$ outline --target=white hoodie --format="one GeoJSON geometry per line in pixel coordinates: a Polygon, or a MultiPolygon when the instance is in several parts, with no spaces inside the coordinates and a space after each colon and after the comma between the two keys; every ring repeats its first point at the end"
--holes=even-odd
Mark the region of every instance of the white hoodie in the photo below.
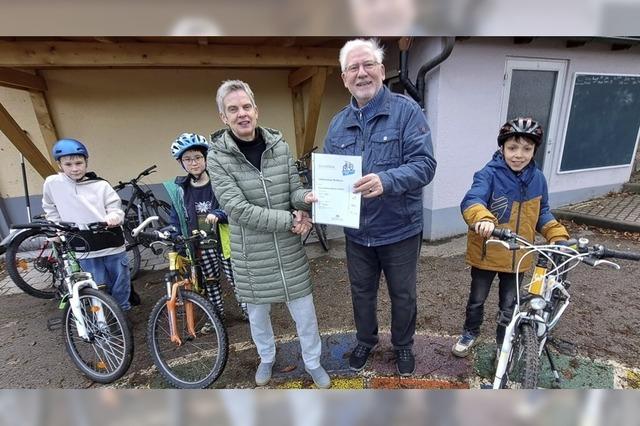
{"type": "MultiPolygon", "coordinates": [[[[43,186],[43,197],[42,204],[47,220],[55,222],[72,222],[85,229],[87,224],[95,222],[105,222],[107,216],[116,217],[123,223],[124,213],[121,207],[121,201],[118,195],[107,181],[92,178],[77,182],[60,171],[58,174],[47,177],[43,186]]],[[[104,249],[81,254],[85,258],[92,258],[125,252],[125,246],[104,249]]],[[[87,174],[92,177],[96,174],[87,174]]]]}

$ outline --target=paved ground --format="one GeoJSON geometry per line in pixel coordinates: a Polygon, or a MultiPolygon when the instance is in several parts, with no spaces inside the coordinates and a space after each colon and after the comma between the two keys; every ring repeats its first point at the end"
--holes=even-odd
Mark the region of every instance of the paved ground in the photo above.
{"type": "MultiPolygon", "coordinates": [[[[372,358],[363,372],[355,373],[348,370],[348,352],[354,344],[354,333],[350,330],[322,330],[324,351],[322,363],[332,375],[334,388],[385,388],[478,388],[491,382],[495,346],[483,342],[468,359],[461,359],[451,356],[450,349],[455,336],[418,334],[415,345],[417,364],[416,375],[410,378],[399,378],[395,372],[394,356],[390,346],[388,333],[381,332],[382,341],[373,353],[372,358]]],[[[593,360],[581,357],[567,357],[554,352],[554,359],[564,379],[562,388],[640,388],[640,376],[638,371],[607,360],[593,360]]],[[[557,209],[556,214],[580,222],[602,227],[610,227],[612,223],[640,230],[640,195],[632,193],[620,193],[557,209]]],[[[304,371],[299,352],[299,344],[295,338],[287,337],[278,340],[278,360],[274,369],[274,376],[269,388],[310,388],[314,386],[304,371]]],[[[465,236],[423,245],[422,257],[448,257],[463,254],[465,247],[465,236]]],[[[132,376],[126,376],[117,383],[117,387],[140,387],[140,375],[148,375],[149,379],[143,387],[165,387],[152,368],[146,372],[135,372],[135,383],[131,383],[132,376]]],[[[246,359],[246,365],[255,365],[255,350],[251,341],[235,343],[231,348],[232,356],[246,359]]],[[[162,255],[154,256],[150,250],[143,250],[141,269],[151,271],[164,269],[166,265],[162,255]]],[[[218,387],[253,388],[253,368],[248,368],[243,376],[235,378],[234,383],[218,383],[218,387]]],[[[343,242],[338,232],[330,232],[332,248],[331,258],[344,258],[343,242]]],[[[307,253],[311,259],[326,255],[318,244],[307,245],[307,253]]],[[[9,279],[0,280],[0,290],[10,294],[19,291],[9,279]]],[[[541,371],[547,372],[541,379],[540,386],[544,388],[552,387],[553,381],[546,364],[541,371]]]]}
{"type": "MultiPolygon", "coordinates": [[[[552,211],[556,217],[571,220],[577,223],[631,232],[640,232],[640,193],[628,191],[627,192],[615,193],[571,205],[561,207],[552,211]]],[[[630,191],[635,188],[629,187],[630,191]]]]}

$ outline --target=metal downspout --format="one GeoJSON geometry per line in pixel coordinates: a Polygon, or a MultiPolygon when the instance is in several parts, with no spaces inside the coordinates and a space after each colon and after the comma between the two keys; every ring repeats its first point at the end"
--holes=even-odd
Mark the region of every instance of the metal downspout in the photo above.
{"type": "Polygon", "coordinates": [[[412,83],[408,76],[408,68],[407,64],[408,58],[408,52],[411,42],[406,40],[406,38],[400,40],[399,44],[400,48],[400,80],[408,94],[424,109],[425,103],[424,93],[425,87],[425,78],[427,73],[446,60],[451,54],[455,44],[455,37],[443,37],[445,45],[441,52],[436,56],[421,66],[417,75],[416,86],[412,83]]]}

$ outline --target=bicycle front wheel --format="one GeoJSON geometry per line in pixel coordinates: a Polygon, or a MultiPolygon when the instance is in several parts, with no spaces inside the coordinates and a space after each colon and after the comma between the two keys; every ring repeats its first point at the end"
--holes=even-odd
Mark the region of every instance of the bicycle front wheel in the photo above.
{"type": "MultiPolygon", "coordinates": [[[[58,261],[53,252],[53,243],[47,239],[46,233],[35,228],[21,233],[13,239],[7,248],[6,255],[6,265],[7,271],[13,282],[26,293],[37,298],[52,299],[56,293],[54,272],[58,261]]],[[[3,293],[7,290],[3,288],[3,293]]]]}
{"type": "Polygon", "coordinates": [[[509,362],[503,388],[513,384],[523,389],[537,389],[540,367],[540,359],[538,349],[538,338],[532,325],[528,323],[524,323],[519,326],[518,335],[512,349],[511,357],[509,362]]]}
{"type": "Polygon", "coordinates": [[[165,380],[173,386],[178,388],[195,389],[208,387],[220,376],[226,364],[228,353],[228,343],[226,331],[214,308],[211,303],[201,296],[190,291],[182,291],[176,306],[176,327],[177,334],[181,340],[180,344],[171,341],[170,322],[170,316],[167,306],[168,297],[165,296],[158,301],[151,312],[147,332],[149,349],[155,365],[165,380]],[[189,334],[187,320],[187,309],[192,309],[195,336],[189,334]]]}
{"type": "Polygon", "coordinates": [[[133,340],[132,335],[127,325],[125,315],[115,300],[109,295],[93,288],[82,288],[79,295],[82,318],[89,334],[88,339],[84,339],[79,336],[75,320],[75,316],[68,302],[63,312],[63,334],[67,350],[72,360],[84,375],[95,382],[104,383],[111,383],[124,375],[131,364],[133,353],[133,340]]]}

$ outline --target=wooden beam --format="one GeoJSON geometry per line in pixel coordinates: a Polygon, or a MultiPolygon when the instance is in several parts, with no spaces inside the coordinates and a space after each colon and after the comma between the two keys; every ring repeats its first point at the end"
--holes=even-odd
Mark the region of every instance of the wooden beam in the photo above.
{"type": "Polygon", "coordinates": [[[306,152],[312,149],[314,145],[322,100],[326,85],[327,69],[322,66],[315,75],[311,79],[309,94],[309,98],[305,129],[304,143],[302,153],[306,152]]]}
{"type": "Polygon", "coordinates": [[[292,99],[296,146],[296,156],[299,157],[303,154],[305,135],[305,116],[303,96],[303,88],[301,85],[297,85],[291,88],[292,94],[292,99]]]}
{"type": "Polygon", "coordinates": [[[26,90],[39,92],[46,91],[47,89],[45,80],[39,76],[29,73],[8,68],[0,68],[0,86],[8,87],[16,89],[26,90]]]}
{"type": "Polygon", "coordinates": [[[295,87],[303,83],[314,76],[318,71],[318,67],[302,67],[290,72],[288,78],[288,84],[289,88],[295,87]]]}
{"type": "Polygon", "coordinates": [[[69,68],[76,67],[89,68],[112,67],[250,67],[255,68],[321,66],[338,66],[338,48],[294,47],[210,44],[204,45],[180,43],[136,42],[113,43],[65,41],[0,41],[0,67],[69,68]]]}
{"type": "Polygon", "coordinates": [[[52,164],[55,162],[52,152],[52,148],[59,138],[58,137],[56,129],[50,114],[50,111],[45,93],[41,92],[30,93],[33,107],[47,151],[50,160],[52,164]]]}
{"type": "Polygon", "coordinates": [[[0,130],[19,151],[24,155],[27,160],[42,177],[44,178],[57,172],[52,165],[28,137],[3,106],[0,103],[0,130]]]}

